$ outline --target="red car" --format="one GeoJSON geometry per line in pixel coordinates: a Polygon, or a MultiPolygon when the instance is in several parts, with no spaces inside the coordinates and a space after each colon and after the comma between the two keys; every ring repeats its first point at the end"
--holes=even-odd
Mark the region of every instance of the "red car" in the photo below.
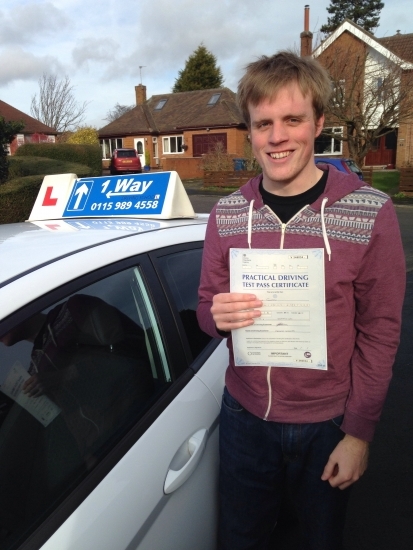
{"type": "Polygon", "coordinates": [[[134,173],[138,173],[142,172],[142,168],[141,164],[140,159],[135,149],[128,149],[124,148],[122,149],[115,149],[112,155],[110,165],[110,172],[112,175],[129,172],[134,173]]]}

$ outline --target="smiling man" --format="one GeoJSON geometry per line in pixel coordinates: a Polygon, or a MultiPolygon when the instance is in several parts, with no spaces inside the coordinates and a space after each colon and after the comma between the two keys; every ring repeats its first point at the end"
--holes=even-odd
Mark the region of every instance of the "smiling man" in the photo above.
{"type": "MultiPolygon", "coordinates": [[[[356,175],[341,173],[332,167],[321,170],[314,164],[314,140],[322,132],[325,110],[331,91],[331,83],[325,70],[312,58],[300,58],[287,51],[249,64],[238,88],[238,101],[249,129],[253,152],[263,172],[231,195],[220,200],[211,214],[207,231],[199,296],[198,319],[203,330],[214,337],[227,338],[230,355],[222,404],[220,431],[220,500],[219,545],[220,550],[265,549],[277,519],[284,485],[289,492],[299,518],[302,550],[337,550],[341,548],[349,486],[363,474],[367,466],[368,448],[382,409],[399,340],[401,312],[405,282],[405,265],[397,219],[389,197],[363,184],[356,175]],[[323,283],[317,295],[325,296],[325,322],[311,325],[309,347],[326,338],[326,364],[319,367],[303,360],[299,367],[284,361],[280,364],[239,366],[234,357],[232,333],[259,322],[265,303],[254,294],[230,292],[230,249],[256,249],[264,254],[270,249],[308,249],[325,254],[320,269],[323,283]]],[[[263,347],[259,329],[254,344],[254,357],[263,347]]],[[[274,333],[273,355],[286,355],[291,352],[278,352],[274,333]]],[[[267,272],[278,277],[276,268],[269,266],[267,272]]]]}

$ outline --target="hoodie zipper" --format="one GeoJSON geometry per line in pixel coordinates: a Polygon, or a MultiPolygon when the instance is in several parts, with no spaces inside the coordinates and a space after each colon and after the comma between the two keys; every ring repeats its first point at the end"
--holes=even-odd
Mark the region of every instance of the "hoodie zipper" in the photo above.
{"type": "MultiPolygon", "coordinates": [[[[284,242],[286,229],[289,223],[293,221],[302,211],[306,209],[310,205],[306,205],[295,214],[289,221],[285,223],[280,220],[278,216],[274,213],[275,217],[277,218],[280,223],[281,227],[280,250],[284,250],[284,242]]],[[[267,409],[264,416],[264,420],[268,420],[268,416],[270,412],[272,403],[272,398],[271,375],[271,368],[273,367],[268,367],[267,370],[268,399],[268,404],[267,409]]]]}

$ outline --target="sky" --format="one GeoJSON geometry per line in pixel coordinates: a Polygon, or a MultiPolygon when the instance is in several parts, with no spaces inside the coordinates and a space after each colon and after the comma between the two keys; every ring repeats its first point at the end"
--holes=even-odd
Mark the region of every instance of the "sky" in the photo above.
{"type": "MultiPolygon", "coordinates": [[[[271,55],[281,49],[299,50],[300,37],[304,24],[304,2],[296,0],[261,0],[256,3],[250,0],[172,0],[108,0],[104,2],[95,0],[9,0],[0,4],[0,99],[29,115],[32,97],[39,92],[39,80],[44,73],[56,75],[60,78],[69,77],[76,101],[80,104],[88,102],[84,124],[100,128],[107,124],[106,115],[116,104],[135,105],[135,86],[141,83],[147,87],[147,97],[170,92],[189,55],[202,43],[215,55],[224,77],[224,85],[235,91],[245,65],[264,55],[271,55]]],[[[398,29],[402,33],[413,33],[413,13],[410,0],[385,0],[385,6],[381,12],[380,25],[375,34],[379,37],[394,35],[398,29]]],[[[329,0],[318,0],[310,5],[310,29],[314,34],[313,44],[320,40],[318,32],[321,25],[327,22],[329,0]]]]}

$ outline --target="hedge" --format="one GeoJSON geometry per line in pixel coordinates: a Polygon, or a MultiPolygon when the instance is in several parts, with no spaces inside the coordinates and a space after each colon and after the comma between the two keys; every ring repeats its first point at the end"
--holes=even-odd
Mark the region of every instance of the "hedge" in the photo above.
{"type": "Polygon", "coordinates": [[[40,144],[31,143],[25,144],[18,148],[15,154],[17,156],[27,156],[42,157],[69,162],[72,162],[89,166],[92,170],[91,176],[102,176],[102,155],[100,145],[69,144],[65,143],[61,144],[44,143],[40,144]]]}
{"type": "Polygon", "coordinates": [[[9,165],[9,176],[8,181],[17,178],[35,175],[49,175],[67,173],[74,173],[79,177],[89,177],[93,176],[93,172],[92,168],[86,165],[47,158],[43,157],[13,156],[8,159],[9,165]]]}
{"type": "Polygon", "coordinates": [[[43,180],[43,175],[37,175],[12,180],[0,186],[0,223],[10,223],[21,222],[27,220],[33,207],[36,198],[43,180]]]}
{"type": "Polygon", "coordinates": [[[12,223],[24,221],[28,218],[31,211],[45,175],[52,175],[58,173],[73,173],[80,177],[87,177],[92,176],[92,169],[88,166],[67,162],[44,158],[31,157],[9,158],[10,166],[10,175],[13,175],[13,179],[9,179],[6,183],[0,185],[0,224],[7,223],[12,223]]]}

